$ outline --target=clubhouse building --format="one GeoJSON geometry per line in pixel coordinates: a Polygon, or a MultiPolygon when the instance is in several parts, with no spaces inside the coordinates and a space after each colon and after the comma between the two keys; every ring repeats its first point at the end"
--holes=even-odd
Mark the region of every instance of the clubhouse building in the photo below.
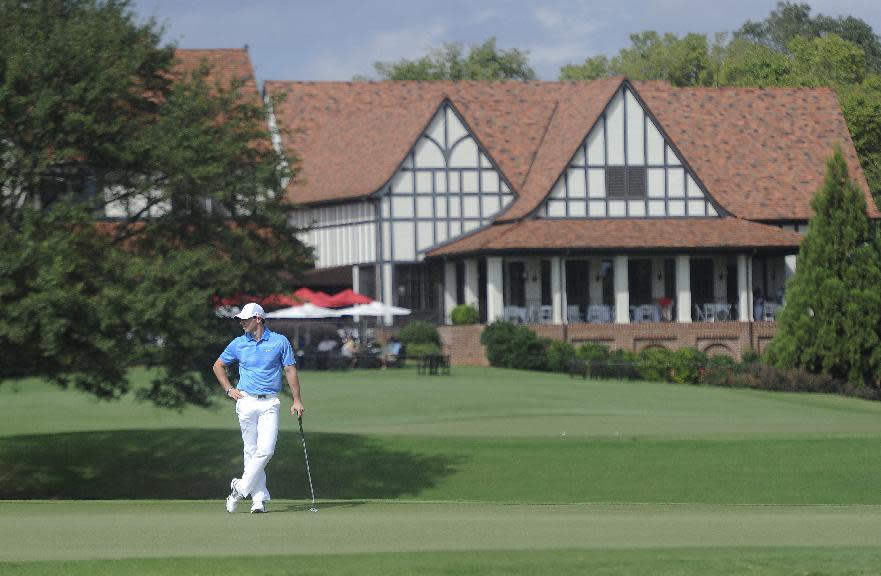
{"type": "MultiPolygon", "coordinates": [[[[286,196],[300,207],[296,216],[303,241],[315,249],[315,279],[323,274],[381,301],[414,310],[414,316],[449,325],[452,308],[463,303],[476,307],[484,324],[500,319],[531,324],[544,335],[630,347],[693,345],[708,351],[735,355],[773,336],[775,314],[785,305],[786,280],[794,273],[800,241],[811,216],[810,199],[823,183],[826,159],[841,146],[852,178],[865,192],[870,218],[879,217],[833,89],[677,88],[663,82],[638,82],[619,77],[587,82],[264,82],[264,96],[276,102],[269,114],[274,143],[298,159],[298,175],[287,184],[286,196]]],[[[214,65],[251,73],[246,51],[220,51],[214,65]]]]}

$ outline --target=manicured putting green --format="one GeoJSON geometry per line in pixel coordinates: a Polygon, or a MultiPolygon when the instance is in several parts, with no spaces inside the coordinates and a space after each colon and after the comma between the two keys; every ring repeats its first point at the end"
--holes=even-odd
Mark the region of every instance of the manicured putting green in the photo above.
{"type": "Polygon", "coordinates": [[[308,512],[308,501],[274,501],[266,515],[226,514],[222,501],[115,502],[8,502],[0,504],[0,561],[71,560],[198,556],[283,555],[393,553],[454,551],[719,547],[836,547],[877,546],[881,532],[881,506],[729,506],[608,504],[596,505],[504,505],[473,502],[319,502],[319,513],[308,512]]]}

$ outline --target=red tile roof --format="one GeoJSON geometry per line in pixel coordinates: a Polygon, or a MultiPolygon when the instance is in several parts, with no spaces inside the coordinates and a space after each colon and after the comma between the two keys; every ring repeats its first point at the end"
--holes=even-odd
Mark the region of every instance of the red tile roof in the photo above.
{"type": "Polygon", "coordinates": [[[175,71],[185,73],[194,72],[203,62],[211,68],[208,77],[209,83],[227,87],[234,81],[243,81],[242,94],[246,97],[260,98],[251,61],[247,50],[243,49],[176,49],[175,54],[175,71]]]}
{"type": "Polygon", "coordinates": [[[782,250],[795,253],[802,239],[800,234],[772,226],[730,217],[722,218],[614,219],[530,219],[512,223],[496,224],[459,240],[429,251],[427,257],[483,253],[531,250],[559,251],[564,250],[619,251],[653,249],[681,250],[750,248],[782,250]]]}
{"type": "MultiPolygon", "coordinates": [[[[279,126],[284,127],[283,145],[301,160],[301,172],[288,188],[288,196],[297,203],[311,203],[367,196],[377,191],[388,182],[445,100],[449,100],[462,116],[468,128],[496,163],[515,192],[531,189],[525,181],[538,177],[530,173],[535,159],[554,120],[562,93],[572,88],[572,84],[505,82],[281,82],[267,81],[264,88],[270,96],[282,95],[285,99],[274,109],[279,126]]],[[[591,83],[593,93],[602,88],[604,92],[586,103],[601,110],[621,80],[591,83]]],[[[559,159],[561,171],[568,157],[559,159]]],[[[537,176],[546,177],[544,165],[537,176]]],[[[567,153],[574,153],[577,140],[567,153]]],[[[560,135],[553,134],[555,144],[560,135]]]]}
{"type": "Polygon", "coordinates": [[[835,93],[831,88],[675,88],[663,82],[635,82],[635,89],[711,195],[732,213],[740,217],[755,220],[789,219],[806,220],[811,217],[810,199],[823,183],[826,163],[836,144],[841,144],[850,175],[865,191],[870,217],[881,217],[873,201],[835,93]]]}
{"type": "MultiPolygon", "coordinates": [[[[511,221],[527,216],[538,207],[623,80],[614,78],[580,83],[534,82],[266,82],[265,92],[287,98],[275,110],[279,125],[287,132],[282,143],[301,160],[301,173],[288,187],[289,198],[298,204],[336,201],[372,195],[389,181],[445,99],[450,101],[519,197],[497,222],[511,221]]],[[[810,218],[810,199],[823,181],[826,159],[840,142],[854,179],[865,191],[870,217],[881,217],[873,202],[834,92],[829,89],[674,88],[663,82],[635,82],[634,89],[711,196],[736,217],[758,220],[804,220],[810,218]]]]}

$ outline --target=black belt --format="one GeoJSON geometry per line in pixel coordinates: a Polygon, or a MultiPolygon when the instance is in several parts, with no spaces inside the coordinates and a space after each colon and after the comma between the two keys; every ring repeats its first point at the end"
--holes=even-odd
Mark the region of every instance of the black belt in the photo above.
{"type": "Polygon", "coordinates": [[[263,399],[270,398],[276,396],[275,394],[261,394],[256,396],[259,399],[263,399]]]}

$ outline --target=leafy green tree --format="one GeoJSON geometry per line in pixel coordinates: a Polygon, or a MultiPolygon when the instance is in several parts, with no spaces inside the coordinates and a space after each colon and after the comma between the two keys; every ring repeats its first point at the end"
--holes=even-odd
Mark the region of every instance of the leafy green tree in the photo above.
{"type": "Polygon", "coordinates": [[[814,217],[802,244],[797,270],[787,289],[787,302],[778,319],[778,332],[769,351],[769,360],[780,368],[799,367],[814,373],[825,373],[857,385],[878,386],[881,381],[881,290],[881,244],[868,221],[863,193],[849,177],[843,154],[839,147],[828,161],[825,182],[812,201],[814,217]]]}
{"type": "Polygon", "coordinates": [[[718,84],[724,86],[757,86],[764,87],[785,85],[787,79],[791,77],[793,65],[790,57],[765,45],[740,39],[736,39],[727,45],[719,67],[718,84]]]}
{"type": "Polygon", "coordinates": [[[310,256],[295,238],[288,217],[292,208],[278,191],[294,164],[271,148],[262,102],[238,80],[226,85],[213,82],[207,65],[185,74],[174,67],[174,47],[160,45],[155,22],[136,25],[127,0],[0,0],[0,235],[4,247],[0,262],[0,348],[13,353],[0,366],[0,378],[35,374],[109,398],[128,390],[125,370],[135,362],[156,368],[153,387],[144,393],[161,406],[209,402],[214,386],[210,373],[211,363],[233,328],[215,318],[210,297],[240,292],[265,293],[281,288],[280,272],[297,273],[310,256]],[[123,215],[114,221],[95,221],[110,205],[123,215]]]}
{"type": "Polygon", "coordinates": [[[791,48],[791,41],[796,38],[811,39],[823,37],[832,34],[850,42],[860,48],[866,56],[865,64],[869,70],[881,71],[881,40],[867,23],[860,19],[850,16],[831,17],[822,15],[812,18],[810,5],[804,3],[778,2],[777,6],[766,19],[760,22],[748,21],[735,33],[735,37],[767,46],[778,52],[788,52],[791,48]]]}
{"type": "Polygon", "coordinates": [[[692,33],[680,38],[673,34],[668,33],[661,36],[652,30],[638,34],[631,35],[632,46],[621,50],[618,56],[612,59],[611,68],[614,72],[636,80],[664,79],[676,86],[691,86],[712,85],[714,76],[710,55],[710,47],[706,36],[692,33]]]}
{"type": "Polygon", "coordinates": [[[498,50],[495,37],[486,40],[483,44],[471,46],[467,56],[463,55],[463,45],[456,43],[444,43],[443,48],[430,50],[429,54],[417,60],[402,59],[396,62],[378,62],[374,64],[375,70],[382,79],[394,80],[534,80],[537,76],[528,61],[528,53],[516,49],[498,50]]]}
{"type": "Polygon", "coordinates": [[[750,42],[742,39],[735,39],[725,48],[719,71],[718,81],[720,85],[749,86],[829,86],[838,87],[862,82],[865,77],[865,55],[859,47],[831,33],[830,35],[817,38],[796,37],[791,40],[788,52],[780,52],[763,44],[750,42]]]}
{"type": "Polygon", "coordinates": [[[609,58],[603,54],[585,59],[584,64],[569,64],[562,67],[558,78],[562,81],[587,81],[599,79],[615,75],[611,71],[609,58]]]}
{"type": "Polygon", "coordinates": [[[800,37],[792,38],[789,47],[793,60],[792,78],[787,85],[838,86],[859,83],[864,79],[866,73],[865,64],[865,55],[862,49],[854,44],[834,34],[830,34],[825,36],[811,39],[800,37]]]}
{"type": "Polygon", "coordinates": [[[881,75],[872,73],[866,76],[862,83],[838,87],[837,91],[844,115],[865,174],[877,205],[881,207],[881,75]]]}
{"type": "Polygon", "coordinates": [[[631,46],[620,51],[618,55],[609,60],[602,56],[589,58],[581,65],[567,65],[561,71],[560,80],[590,80],[606,76],[623,75],[635,80],[646,80],[663,79],[676,86],[689,86],[712,85],[715,77],[715,66],[710,45],[705,35],[689,34],[681,38],[669,33],[662,36],[654,31],[648,31],[630,35],[631,46]]]}

